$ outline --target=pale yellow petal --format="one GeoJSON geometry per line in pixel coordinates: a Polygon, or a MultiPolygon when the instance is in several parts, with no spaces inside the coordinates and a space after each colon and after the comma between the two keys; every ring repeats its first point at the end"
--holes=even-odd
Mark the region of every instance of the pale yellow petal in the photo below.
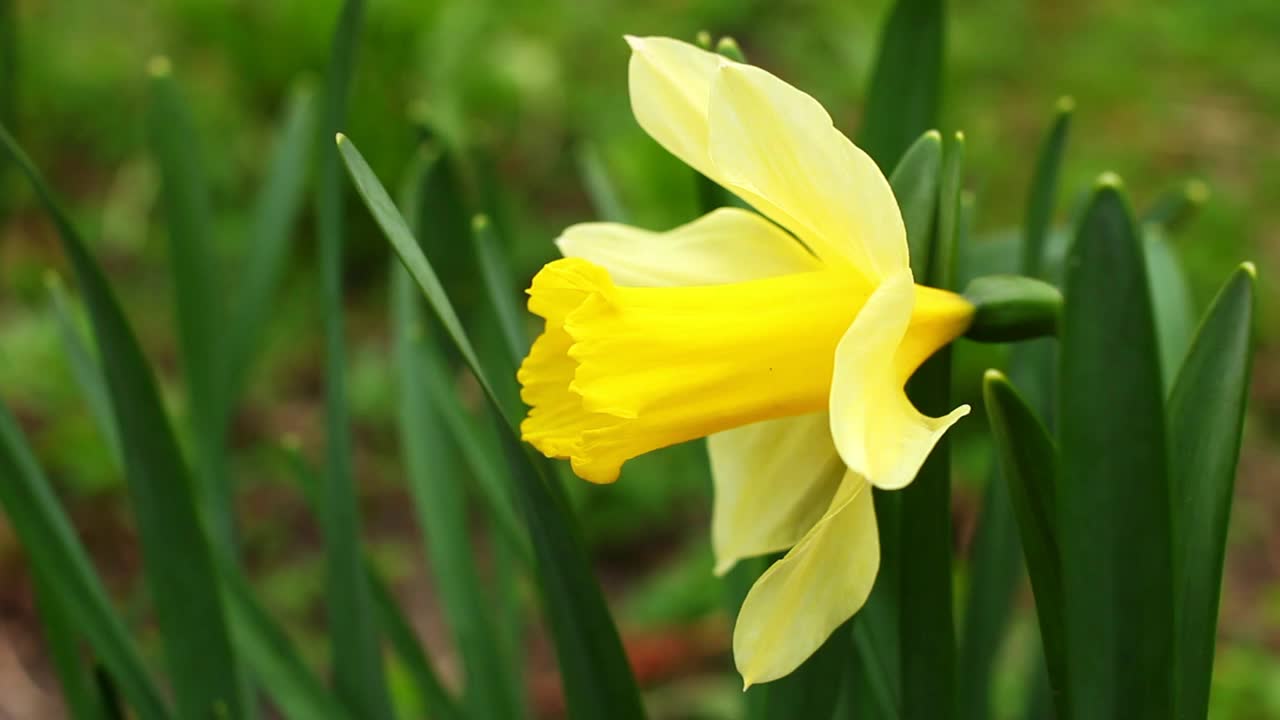
{"type": "Polygon", "coordinates": [[[958,302],[936,311],[947,315],[928,314],[912,318],[917,296],[909,269],[887,278],[865,304],[837,346],[830,398],[831,431],[838,451],[848,467],[879,488],[898,489],[910,483],[938,439],[957,420],[969,412],[968,405],[960,406],[943,418],[930,418],[916,410],[904,392],[905,381],[921,360],[955,337],[968,321],[968,309],[958,302]]]}
{"type": "Polygon", "coordinates": [[[707,112],[711,81],[722,58],[685,42],[663,37],[627,37],[632,53],[629,65],[629,87],[633,113],[641,127],[669,152],[709,177],[715,177],[709,158],[707,112]]]}
{"type": "Polygon", "coordinates": [[[904,224],[892,190],[876,164],[833,126],[830,116],[815,99],[756,66],[722,61],[712,83],[708,115],[710,157],[717,180],[794,233],[827,262],[844,258],[869,279],[879,280],[909,265],[904,224]]]}
{"type": "Polygon", "coordinates": [[[792,672],[824,643],[831,633],[862,607],[872,588],[879,566],[879,544],[871,486],[852,472],[846,472],[826,514],[785,557],[770,567],[754,584],[743,603],[735,626],[733,643],[736,666],[747,685],[775,680],[792,672]]]}
{"type": "Polygon", "coordinates": [[[605,268],[617,285],[634,287],[715,285],[820,269],[821,263],[788,234],[756,213],[737,208],[722,208],[667,232],[654,232],[615,223],[588,223],[571,226],[555,241],[565,257],[580,257],[605,268]]]}
{"type": "Polygon", "coordinates": [[[712,544],[718,575],[727,572],[738,560],[788,549],[797,543],[827,510],[846,469],[832,443],[826,412],[761,422],[712,435],[707,439],[714,486],[712,520],[712,544]]]}

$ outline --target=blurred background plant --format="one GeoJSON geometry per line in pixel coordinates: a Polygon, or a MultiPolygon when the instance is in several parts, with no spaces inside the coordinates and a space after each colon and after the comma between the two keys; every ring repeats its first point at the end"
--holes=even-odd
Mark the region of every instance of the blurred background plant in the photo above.
{"type": "MultiPolygon", "coordinates": [[[[491,477],[500,454],[474,382],[451,371],[459,358],[412,341],[423,322],[404,278],[393,274],[388,298],[388,246],[369,214],[349,201],[342,246],[317,242],[327,221],[312,205],[318,192],[355,196],[345,177],[330,187],[314,141],[335,119],[328,105],[337,1],[252,3],[0,0],[0,116],[57,189],[108,276],[160,381],[160,391],[196,476],[233,477],[235,502],[239,553],[261,603],[313,667],[329,667],[333,564],[324,539],[356,528],[329,501],[335,448],[326,439],[325,313],[319,303],[335,266],[343,269],[344,336],[351,464],[378,608],[384,580],[450,688],[480,667],[519,674],[537,716],[559,712],[559,687],[545,633],[534,627],[515,639],[535,590],[516,572],[522,540],[503,539],[513,501],[491,477]],[[407,365],[436,367],[459,405],[411,409],[407,365]],[[452,496],[431,467],[415,471],[409,436],[426,443],[480,491],[452,496]],[[469,603],[496,597],[495,619],[478,644],[458,643],[457,619],[469,603]],[[472,540],[478,567],[448,566],[448,538],[472,540]],[[214,323],[226,319],[230,334],[183,337],[183,329],[214,323]],[[469,508],[472,519],[439,536],[433,529],[469,508]],[[465,429],[400,436],[415,424],[465,429]],[[223,432],[229,453],[201,444],[223,432]]],[[[1141,212],[1182,197],[1168,245],[1187,271],[1189,316],[1197,317],[1240,258],[1260,265],[1259,341],[1231,532],[1212,710],[1215,717],[1247,719],[1280,715],[1280,356],[1280,301],[1271,282],[1280,267],[1280,7],[1269,0],[1056,4],[1005,1],[953,4],[948,20],[941,129],[965,129],[965,188],[972,190],[976,239],[999,243],[1022,224],[1026,189],[1058,96],[1068,92],[1077,102],[1059,184],[1060,221],[1080,206],[1101,170],[1118,171],[1141,212]]],[[[487,366],[503,367],[511,316],[496,315],[555,250],[550,242],[565,225],[599,216],[665,230],[701,212],[696,177],[637,128],[627,103],[625,33],[693,38],[702,29],[734,37],[751,59],[819,98],[848,133],[858,126],[887,2],[500,3],[375,0],[365,10],[343,128],[383,180],[403,178],[410,223],[446,240],[427,249],[487,366]],[[472,253],[471,213],[490,213],[487,238],[506,270],[472,253]],[[510,272],[510,295],[495,300],[477,278],[510,272]]],[[[141,534],[129,505],[109,397],[81,391],[96,384],[80,302],[48,274],[72,275],[52,223],[13,167],[0,167],[0,386],[149,663],[158,662],[163,644],[139,568],[141,534]]],[[[565,485],[654,717],[732,717],[737,711],[737,678],[724,671],[729,631],[705,533],[709,489],[700,446],[690,445],[636,460],[617,486],[565,485]]],[[[20,718],[56,716],[63,704],[34,610],[37,591],[12,532],[0,526],[0,710],[20,718]]],[[[960,557],[968,556],[990,460],[983,422],[971,421],[957,439],[953,537],[960,557]]],[[[1020,614],[996,661],[996,715],[1010,717],[1025,691],[1015,670],[1035,641],[1031,616],[1020,614]]],[[[962,344],[957,351],[957,394],[977,399],[982,369],[999,361],[996,351],[962,344]]],[[[424,701],[419,664],[398,654],[389,667],[392,702],[402,709],[424,701]]]]}

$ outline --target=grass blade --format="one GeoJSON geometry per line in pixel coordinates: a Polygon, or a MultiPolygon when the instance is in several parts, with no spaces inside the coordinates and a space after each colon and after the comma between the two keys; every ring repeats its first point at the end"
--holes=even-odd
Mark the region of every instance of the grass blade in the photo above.
{"type": "Polygon", "coordinates": [[[160,693],[144,666],[129,632],[113,609],[85,551],[59,504],[51,486],[39,467],[15,420],[5,405],[0,402],[0,478],[0,501],[42,587],[42,594],[57,599],[77,630],[119,683],[129,703],[143,720],[161,720],[170,717],[160,693]]]}
{"type": "Polygon", "coordinates": [[[66,605],[66,600],[59,596],[55,585],[45,578],[45,569],[33,564],[31,568],[35,599],[44,642],[54,666],[62,691],[62,698],[72,720],[102,720],[105,715],[98,689],[88,668],[81,657],[80,648],[80,634],[66,605]]]}
{"type": "Polygon", "coordinates": [[[335,689],[352,715],[370,720],[385,720],[392,715],[373,607],[360,548],[360,517],[352,465],[349,408],[346,395],[343,285],[342,281],[343,199],[339,161],[334,148],[322,139],[342,130],[364,8],[363,0],[346,0],[333,35],[331,63],[324,97],[317,205],[317,230],[320,264],[321,304],[325,341],[326,456],[319,516],[325,537],[328,572],[328,611],[335,689]]]}
{"type": "Polygon", "coordinates": [[[575,156],[584,187],[598,218],[603,221],[625,223],[630,220],[615,183],[610,175],[604,159],[598,147],[591,143],[585,142],[578,146],[575,156]]]}
{"type": "Polygon", "coordinates": [[[220,427],[224,427],[236,401],[244,390],[254,357],[261,349],[262,334],[271,315],[270,309],[283,276],[295,224],[303,201],[308,167],[315,140],[316,105],[313,93],[308,88],[297,88],[291,96],[283,123],[277,131],[276,145],[269,164],[265,181],[257,197],[248,244],[249,254],[244,260],[243,275],[231,315],[226,344],[220,427]]]}
{"type": "Polygon", "coordinates": [[[1169,436],[1171,481],[1173,498],[1176,645],[1175,709],[1177,718],[1203,718],[1207,714],[1215,648],[1217,617],[1229,520],[1250,375],[1252,328],[1255,299],[1255,269],[1249,263],[1235,271],[1208,310],[1169,399],[1169,436]]]}
{"type": "Polygon", "coordinates": [[[1166,471],[1164,396],[1144,256],[1129,209],[1114,176],[1104,176],[1096,189],[1068,258],[1061,326],[1060,438],[1060,477],[1058,501],[1069,690],[1074,718],[1169,718],[1173,587],[1170,564],[1170,502],[1166,471]]]}
{"type": "Polygon", "coordinates": [[[142,547],[145,573],[161,633],[177,706],[182,716],[206,716],[220,711],[238,717],[241,704],[237,689],[237,665],[232,654],[209,541],[204,534],[186,468],[159,398],[155,381],[119,305],[101,271],[39,175],[6,131],[0,131],[0,143],[25,173],[58,228],[60,239],[73,265],[91,317],[120,434],[130,490],[142,547]]]}
{"type": "Polygon", "coordinates": [[[468,717],[464,715],[441,682],[430,660],[425,653],[413,629],[401,611],[390,590],[370,566],[369,580],[374,600],[375,610],[381,630],[388,638],[394,651],[398,655],[416,684],[427,716],[433,720],[463,720],[468,717]]]}
{"type": "Polygon", "coordinates": [[[493,225],[486,215],[476,215],[472,223],[472,238],[475,245],[481,281],[487,292],[492,311],[495,316],[511,361],[509,369],[512,373],[528,352],[530,345],[524,325],[521,310],[516,298],[513,276],[500,240],[493,225]]]}
{"type": "Polygon", "coordinates": [[[503,449],[512,469],[514,490],[518,493],[534,551],[535,576],[545,612],[549,618],[571,718],[643,718],[638,692],[616,629],[592,573],[579,529],[546,463],[518,442],[518,418],[505,410],[435,273],[387,193],[351,142],[339,135],[337,144],[357,189],[457,349],[478,380],[493,409],[504,420],[503,449]]]}
{"type": "MultiPolygon", "coordinates": [[[[899,635],[901,646],[902,717],[908,719],[942,720],[953,715],[955,706],[955,631],[952,602],[950,494],[951,472],[949,442],[945,437],[939,441],[912,483],[901,491],[901,534],[899,635]]],[[[954,281],[955,244],[959,228],[960,188],[964,141],[959,133],[944,149],[938,206],[938,221],[927,265],[929,272],[923,281],[930,286],[949,289],[954,281]]],[[[910,396],[921,412],[938,417],[952,410],[950,349],[942,349],[914,373],[909,385],[910,396]]]]}
{"type": "Polygon", "coordinates": [[[929,249],[936,211],[942,163],[943,147],[941,134],[935,130],[930,130],[919,137],[907,150],[889,178],[890,184],[902,210],[909,246],[912,271],[918,277],[926,277],[928,270],[929,249]]]}
{"type": "Polygon", "coordinates": [[[864,105],[866,110],[857,143],[886,171],[893,167],[912,142],[924,132],[937,126],[941,100],[945,22],[943,0],[896,0],[881,33],[878,53],[864,105]]]}
{"type": "Polygon", "coordinates": [[[118,432],[113,419],[113,412],[100,364],[86,345],[77,326],[73,309],[60,279],[54,272],[48,271],[45,279],[51,302],[51,310],[72,375],[82,394],[92,417],[108,448],[110,455],[118,468],[123,468],[123,459],[118,432]]]}
{"type": "Polygon", "coordinates": [[[304,663],[286,634],[254,597],[246,579],[235,569],[227,568],[223,576],[223,586],[231,623],[233,641],[247,668],[252,671],[256,681],[284,717],[294,720],[344,720],[350,717],[318,677],[304,663]]]}
{"type": "Polygon", "coordinates": [[[1174,249],[1160,226],[1146,226],[1142,242],[1150,285],[1151,303],[1155,321],[1161,372],[1166,392],[1172,388],[1176,374],[1181,366],[1191,343],[1196,321],[1190,289],[1185,273],[1174,249]]]}
{"type": "Polygon", "coordinates": [[[520,717],[522,704],[519,691],[509,680],[492,622],[494,613],[477,571],[467,519],[466,495],[460,472],[449,462],[451,454],[423,376],[444,371],[442,356],[428,348],[420,297],[402,267],[396,265],[392,279],[392,304],[396,361],[399,385],[401,444],[408,481],[418,520],[447,621],[462,659],[466,680],[466,703],[471,717],[500,720],[520,717]]]}
{"type": "Polygon", "coordinates": [[[161,185],[168,226],[170,270],[172,274],[176,323],[187,393],[187,414],[193,431],[194,465],[201,505],[218,551],[234,555],[234,518],[218,411],[222,404],[218,384],[219,360],[221,353],[219,307],[212,283],[218,276],[215,256],[209,251],[213,243],[209,191],[200,156],[197,135],[187,107],[172,76],[169,59],[156,56],[149,65],[151,99],[148,106],[147,129],[152,150],[161,171],[161,185]]]}
{"type": "Polygon", "coordinates": [[[1066,640],[1063,617],[1064,600],[1061,573],[1061,555],[1058,542],[1056,485],[1057,452],[1039,419],[1004,376],[997,371],[989,370],[984,379],[984,400],[1002,473],[1007,484],[1009,501],[1016,521],[1036,603],[1037,614],[1058,718],[1071,718],[1067,689],[1066,640]]]}
{"type": "Polygon", "coordinates": [[[1057,197],[1062,163],[1075,105],[1073,98],[1063,97],[1057,101],[1055,117],[1049,132],[1042,143],[1026,205],[1023,243],[1021,247],[1021,272],[1026,276],[1043,278],[1042,265],[1057,197]]]}

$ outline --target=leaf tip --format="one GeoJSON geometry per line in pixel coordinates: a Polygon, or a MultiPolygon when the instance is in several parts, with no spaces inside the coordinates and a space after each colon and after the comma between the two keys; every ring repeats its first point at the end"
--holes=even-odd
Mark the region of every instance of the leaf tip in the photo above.
{"type": "Polygon", "coordinates": [[[1007,378],[1000,370],[993,368],[989,368],[984,372],[983,377],[984,385],[1007,382],[1007,378]]]}
{"type": "Polygon", "coordinates": [[[1068,115],[1074,113],[1076,106],[1075,98],[1069,95],[1065,95],[1058,98],[1055,104],[1056,113],[1060,115],[1068,115]]]}
{"type": "Polygon", "coordinates": [[[1098,190],[1111,189],[1109,190],[1121,191],[1125,185],[1119,175],[1110,171],[1100,174],[1095,183],[1095,188],[1098,190]]]}
{"type": "Polygon", "coordinates": [[[704,50],[710,51],[712,48],[712,37],[709,31],[704,29],[697,32],[695,36],[695,44],[704,50]]]}
{"type": "Polygon", "coordinates": [[[961,144],[965,142],[965,133],[961,130],[957,130],[954,134],[953,138],[956,143],[961,143],[961,144]]]}
{"type": "Polygon", "coordinates": [[[1205,205],[1211,194],[1210,186],[1202,180],[1196,179],[1191,179],[1186,182],[1184,186],[1184,193],[1187,200],[1196,205],[1205,205]]]}
{"type": "Polygon", "coordinates": [[[943,139],[940,131],[936,129],[930,129],[924,133],[924,136],[929,142],[941,144],[943,139]]]}
{"type": "Polygon", "coordinates": [[[732,37],[726,36],[720,39],[716,46],[716,53],[731,60],[738,62],[745,62],[745,56],[736,40],[732,37]]]}
{"type": "Polygon", "coordinates": [[[478,213],[472,217],[471,224],[473,232],[477,233],[485,231],[490,227],[490,219],[485,213],[478,213]]]}
{"type": "Polygon", "coordinates": [[[1257,278],[1257,269],[1255,263],[1251,261],[1243,261],[1238,268],[1248,274],[1252,280],[1256,282],[1257,278]]]}
{"type": "Polygon", "coordinates": [[[42,280],[46,288],[50,291],[56,291],[60,290],[62,285],[60,276],[54,269],[46,268],[42,275],[42,280]]]}
{"type": "Polygon", "coordinates": [[[344,133],[339,132],[335,134],[335,143],[340,146],[348,140],[344,133]]]}
{"type": "Polygon", "coordinates": [[[152,57],[147,61],[146,70],[149,75],[154,78],[159,78],[168,77],[172,72],[172,64],[170,59],[164,55],[157,55],[152,57]]]}

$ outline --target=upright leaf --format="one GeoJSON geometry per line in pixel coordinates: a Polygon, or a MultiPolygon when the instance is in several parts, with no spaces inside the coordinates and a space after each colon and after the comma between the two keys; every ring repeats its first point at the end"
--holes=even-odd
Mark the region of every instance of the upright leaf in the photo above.
{"type": "Polygon", "coordinates": [[[942,165],[943,145],[941,134],[935,130],[930,130],[919,137],[907,150],[889,177],[890,184],[901,208],[909,246],[909,254],[913,274],[920,278],[926,277],[936,211],[942,165]]]}
{"type": "Polygon", "coordinates": [[[984,400],[1012,511],[1016,522],[1036,604],[1036,608],[1057,715],[1062,718],[1071,718],[1067,678],[1067,644],[1063,616],[1064,601],[1057,510],[1057,451],[1039,419],[1004,376],[990,369],[984,379],[984,400]]]}
{"type": "Polygon", "coordinates": [[[1062,97],[1057,102],[1055,118],[1047,135],[1042,143],[1026,204],[1023,244],[1021,250],[1021,273],[1032,277],[1043,277],[1042,267],[1058,190],[1062,162],[1075,103],[1071,97],[1062,97]]]}
{"type": "Polygon", "coordinates": [[[248,254],[243,260],[242,279],[239,283],[227,332],[221,399],[220,422],[224,427],[236,401],[244,389],[254,357],[261,349],[262,334],[270,317],[277,290],[283,277],[295,224],[303,201],[308,167],[315,141],[315,100],[310,88],[298,87],[291,95],[282,125],[277,131],[275,145],[268,166],[264,182],[256,198],[248,241],[248,254]]]}
{"type": "Polygon", "coordinates": [[[52,599],[66,616],[75,633],[85,638],[91,650],[118,682],[129,704],[143,720],[162,720],[170,716],[160,693],[145,668],[131,635],[111,606],[103,586],[48,481],[40,469],[15,420],[5,405],[0,402],[0,478],[0,503],[27,555],[43,597],[52,599]]]}
{"type": "Polygon", "coordinates": [[[425,295],[435,315],[478,380],[496,414],[504,420],[503,449],[511,467],[513,487],[520,501],[534,550],[535,577],[554,640],[569,713],[574,719],[617,718],[624,720],[643,717],[643,708],[618,635],[593,574],[579,529],[546,462],[521,445],[517,434],[518,418],[507,413],[429,262],[385,191],[352,143],[340,135],[337,144],[357,189],[413,279],[425,295]]]}
{"type": "Polygon", "coordinates": [[[123,459],[118,432],[114,421],[108,392],[101,368],[84,341],[77,326],[74,312],[61,281],[55,272],[49,271],[46,275],[46,283],[50,296],[52,313],[72,375],[84,398],[90,414],[98,428],[112,458],[118,468],[123,468],[123,459]]]}
{"type": "Polygon", "coordinates": [[[1181,183],[1178,187],[1167,190],[1158,195],[1142,215],[1142,224],[1158,226],[1168,233],[1175,233],[1195,217],[1208,199],[1210,194],[1209,186],[1199,180],[1189,180],[1181,183]]]}
{"type": "MultiPolygon", "coordinates": [[[[936,444],[911,485],[901,491],[900,612],[898,623],[901,649],[902,717],[906,720],[920,719],[941,720],[952,716],[955,710],[955,688],[956,638],[952,605],[951,472],[949,441],[945,436],[936,444]]],[[[937,220],[924,283],[939,288],[951,288],[954,282],[955,248],[960,220],[960,193],[964,138],[959,132],[944,149],[937,220]]],[[[936,417],[951,412],[951,350],[945,347],[924,363],[911,378],[908,389],[913,402],[924,413],[936,417]]]]}
{"type": "Polygon", "coordinates": [[[943,0],[896,0],[882,30],[878,52],[865,103],[865,112],[857,143],[886,171],[894,166],[907,148],[919,135],[938,125],[943,73],[945,17],[943,0]]]}
{"type": "Polygon", "coordinates": [[[1174,386],[1168,405],[1170,462],[1173,509],[1176,645],[1175,718],[1204,718],[1208,712],[1210,681],[1213,667],[1219,597],[1227,535],[1250,374],[1252,327],[1255,298],[1255,269],[1247,263],[1235,271],[1210,307],[1174,386]]]}
{"type": "Polygon", "coordinates": [[[183,716],[205,716],[220,712],[238,716],[241,706],[237,685],[237,666],[230,644],[209,539],[205,536],[186,467],[160,400],[156,384],[135,337],[102,272],[33,166],[5,131],[0,131],[0,142],[26,175],[55,222],[89,309],[122,444],[128,481],[142,548],[145,574],[156,612],[177,707],[183,716]]]}
{"type": "Polygon", "coordinates": [[[1190,289],[1184,270],[1169,239],[1160,226],[1149,225],[1144,228],[1143,247],[1146,260],[1159,351],[1161,374],[1167,391],[1172,388],[1174,380],[1190,346],[1196,321],[1190,289]]]}
{"type": "Polygon", "coordinates": [[[1140,239],[1116,178],[1106,175],[1097,187],[1068,256],[1061,327],[1060,434],[1060,482],[1058,488],[1058,525],[1061,543],[1068,685],[1074,717],[1095,720],[1170,717],[1173,624],[1169,488],[1167,480],[1163,391],[1146,268],[1140,239]]]}
{"type": "Polygon", "coordinates": [[[81,652],[81,634],[67,605],[68,600],[58,594],[56,585],[45,578],[46,569],[32,564],[31,569],[36,605],[44,642],[61,686],[63,699],[71,720],[101,720],[106,717],[97,686],[81,652]]]}
{"type": "Polygon", "coordinates": [[[342,263],[344,216],[340,164],[335,150],[326,140],[343,128],[358,39],[364,12],[363,0],[345,0],[335,28],[323,108],[317,203],[317,229],[321,292],[321,309],[325,340],[326,459],[324,467],[320,517],[325,539],[327,562],[327,598],[335,690],[352,714],[367,720],[384,720],[392,716],[373,604],[364,569],[360,541],[359,506],[352,466],[350,415],[347,401],[342,263]]]}
{"type": "Polygon", "coordinates": [[[148,108],[148,136],[161,172],[161,185],[168,226],[168,252],[173,283],[175,317],[187,392],[187,413],[192,427],[195,455],[195,471],[202,506],[218,549],[230,555],[234,553],[234,527],[231,491],[228,480],[219,417],[222,403],[218,372],[222,348],[220,310],[214,284],[219,278],[216,256],[210,252],[213,238],[209,191],[201,160],[197,134],[187,108],[173,79],[169,59],[157,56],[148,66],[152,95],[148,108]]]}

